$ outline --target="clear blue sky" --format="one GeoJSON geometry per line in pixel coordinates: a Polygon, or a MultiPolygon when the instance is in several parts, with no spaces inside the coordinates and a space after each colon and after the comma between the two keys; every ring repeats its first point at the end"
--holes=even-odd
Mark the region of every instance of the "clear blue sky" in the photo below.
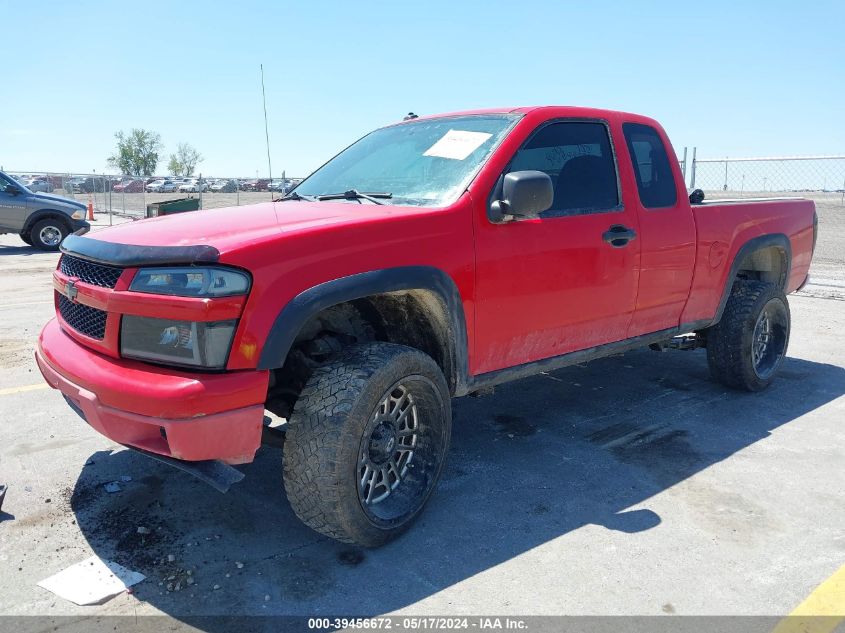
{"type": "Polygon", "coordinates": [[[845,153],[845,2],[715,1],[699,2],[499,1],[351,2],[142,2],[2,2],[0,49],[4,68],[0,99],[0,164],[9,170],[104,171],[117,130],[141,127],[159,132],[166,147],[160,173],[178,142],[190,142],[206,157],[200,168],[207,175],[266,175],[267,168],[258,63],[264,63],[274,174],[304,175],[365,132],[401,118],[409,109],[421,114],[500,105],[571,104],[623,109],[653,116],[664,124],[677,150],[697,144],[699,157],[845,153]]]}

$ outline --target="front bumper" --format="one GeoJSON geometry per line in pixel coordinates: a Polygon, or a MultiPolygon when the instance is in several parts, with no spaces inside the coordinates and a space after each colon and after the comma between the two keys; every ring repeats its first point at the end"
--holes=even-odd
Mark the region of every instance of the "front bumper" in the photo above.
{"type": "Polygon", "coordinates": [[[75,220],[71,218],[70,221],[71,228],[71,232],[77,234],[82,235],[89,232],[91,227],[90,223],[84,220],[75,220]]]}
{"type": "Polygon", "coordinates": [[[95,429],[116,442],[169,457],[188,461],[219,460],[231,464],[251,463],[260,444],[268,377],[267,371],[244,371],[212,374],[195,373],[158,367],[134,361],[110,358],[84,347],[62,331],[54,318],[46,325],[39,338],[36,354],[37,363],[46,381],[63,394],[73,408],[95,429]]]}

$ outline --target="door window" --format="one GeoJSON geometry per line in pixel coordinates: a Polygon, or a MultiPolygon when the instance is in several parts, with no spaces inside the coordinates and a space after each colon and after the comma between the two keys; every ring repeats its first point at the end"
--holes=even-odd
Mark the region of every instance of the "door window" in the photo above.
{"type": "Polygon", "coordinates": [[[614,210],[620,207],[616,164],[607,128],[602,122],[553,122],[535,133],[515,155],[507,171],[538,170],[550,175],[554,188],[553,206],[540,216],[545,217],[586,214],[614,210]]]}
{"type": "Polygon", "coordinates": [[[16,188],[20,189],[20,186],[14,181],[9,178],[7,178],[4,174],[0,174],[0,192],[7,193],[7,188],[16,188]]]}

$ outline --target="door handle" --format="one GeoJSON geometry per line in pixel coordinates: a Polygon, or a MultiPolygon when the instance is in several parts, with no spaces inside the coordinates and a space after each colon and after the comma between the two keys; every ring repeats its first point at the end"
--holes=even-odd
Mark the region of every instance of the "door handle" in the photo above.
{"type": "Polygon", "coordinates": [[[621,224],[614,224],[607,231],[602,234],[603,240],[615,248],[621,248],[627,245],[628,243],[636,238],[636,231],[621,224]]]}

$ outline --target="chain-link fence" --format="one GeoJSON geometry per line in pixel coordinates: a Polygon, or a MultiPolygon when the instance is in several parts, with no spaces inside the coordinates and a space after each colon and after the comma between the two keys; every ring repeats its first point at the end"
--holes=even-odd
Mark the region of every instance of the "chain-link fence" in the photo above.
{"type": "Polygon", "coordinates": [[[292,189],[302,179],[286,177],[271,180],[258,178],[227,177],[131,177],[97,174],[60,173],[10,170],[6,172],[33,191],[69,197],[92,205],[95,213],[137,218],[145,218],[147,206],[153,203],[189,197],[198,198],[201,209],[206,209],[236,206],[265,202],[280,197],[292,189]]]}
{"type": "Polygon", "coordinates": [[[845,205],[845,156],[768,157],[762,158],[721,158],[697,159],[694,152],[689,179],[689,189],[701,189],[712,198],[717,196],[746,197],[794,196],[812,194],[812,198],[845,205]]]}
{"type": "MultiPolygon", "coordinates": [[[[690,157],[684,147],[678,163],[690,190],[700,187],[709,198],[806,197],[815,202],[819,220],[819,236],[814,261],[814,272],[838,277],[845,269],[845,253],[841,246],[845,233],[845,156],[830,156],[698,159],[694,147],[690,157]]],[[[198,198],[200,210],[245,205],[269,201],[284,194],[302,179],[285,177],[278,179],[205,177],[184,179],[166,176],[137,178],[98,174],[53,173],[11,170],[7,173],[19,179],[32,190],[58,194],[91,203],[96,214],[107,214],[110,222],[113,215],[138,219],[145,217],[147,206],[154,203],[189,197],[198,198]]]]}
{"type": "Polygon", "coordinates": [[[842,242],[845,237],[845,155],[827,156],[696,159],[694,148],[688,183],[690,189],[702,189],[708,199],[727,198],[794,197],[808,198],[814,201],[819,223],[818,239],[813,261],[813,277],[840,279],[845,271],[845,252],[842,248],[842,242]]]}

